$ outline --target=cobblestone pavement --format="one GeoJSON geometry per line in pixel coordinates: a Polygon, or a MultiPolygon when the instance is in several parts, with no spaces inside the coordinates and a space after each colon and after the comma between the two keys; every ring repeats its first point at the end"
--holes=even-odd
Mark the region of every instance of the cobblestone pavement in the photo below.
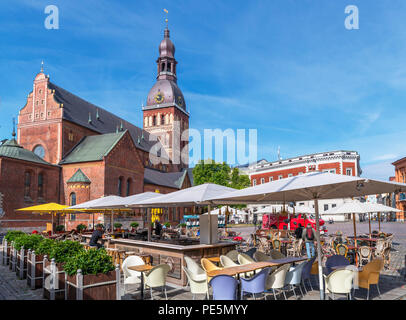
{"type": "MultiPolygon", "coordinates": [[[[391,253],[391,262],[388,270],[384,270],[380,277],[380,285],[381,297],[379,298],[376,288],[373,285],[370,292],[370,299],[383,300],[406,299],[405,265],[406,245],[406,224],[400,223],[389,222],[381,224],[381,230],[394,234],[393,249],[391,253]]],[[[42,299],[42,289],[33,290],[29,289],[26,284],[26,280],[18,280],[15,274],[6,267],[0,265],[0,300],[38,300],[42,299]]],[[[189,300],[193,298],[188,288],[167,285],[167,290],[168,300],[189,300]]],[[[345,234],[352,235],[354,230],[351,222],[346,223],[336,223],[328,225],[329,233],[333,233],[339,230],[345,234]]],[[[134,285],[127,288],[126,293],[122,287],[122,300],[140,299],[139,285],[134,285]]],[[[316,276],[312,282],[314,290],[309,290],[307,294],[298,298],[305,300],[319,300],[318,281],[316,276]]],[[[245,238],[255,229],[252,227],[241,227],[232,229],[238,232],[245,238]]],[[[354,299],[359,300],[366,299],[367,290],[363,289],[356,290],[354,299]]],[[[368,233],[368,223],[357,223],[357,233],[368,233]]],[[[165,298],[163,294],[158,290],[153,290],[154,299],[160,300],[165,298]]],[[[295,300],[296,298],[292,292],[287,293],[288,300],[295,300]]],[[[150,299],[149,290],[145,290],[145,299],[150,299]]],[[[372,223],[372,230],[378,229],[378,223],[372,223]]],[[[195,299],[205,299],[204,295],[197,295],[195,299]]],[[[266,300],[274,300],[273,296],[269,295],[266,300]]],[[[296,294],[299,294],[299,290],[296,290],[296,294]]],[[[276,297],[283,300],[283,297],[276,297]]]]}

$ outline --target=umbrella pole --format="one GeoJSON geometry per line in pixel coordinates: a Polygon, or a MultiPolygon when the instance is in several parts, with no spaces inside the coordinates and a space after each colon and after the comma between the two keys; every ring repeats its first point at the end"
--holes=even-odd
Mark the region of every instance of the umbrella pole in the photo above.
{"type": "Polygon", "coordinates": [[[319,205],[318,200],[316,197],[314,200],[315,206],[315,210],[316,228],[317,252],[318,269],[319,277],[319,283],[320,299],[324,301],[324,283],[322,267],[322,256],[320,238],[320,234],[319,213],[319,205]]]}
{"type": "Polygon", "coordinates": [[[111,232],[114,233],[114,229],[113,225],[114,219],[113,214],[113,210],[111,210],[111,232]]]}
{"type": "Polygon", "coordinates": [[[356,235],[357,237],[356,232],[356,220],[355,213],[353,213],[353,222],[354,234],[354,238],[355,254],[355,264],[358,265],[356,250],[357,252],[357,240],[356,235]]]}
{"type": "Polygon", "coordinates": [[[212,242],[212,235],[211,220],[211,207],[212,206],[208,205],[208,217],[209,233],[209,244],[213,243],[212,242]]]}
{"type": "Polygon", "coordinates": [[[51,233],[53,236],[54,232],[54,214],[55,213],[51,212],[51,233]]]}
{"type": "Polygon", "coordinates": [[[369,235],[371,239],[371,214],[369,211],[368,215],[369,213],[369,235]]]}
{"type": "Polygon", "coordinates": [[[378,212],[378,219],[379,233],[381,231],[380,224],[380,212],[378,212]]]}
{"type": "Polygon", "coordinates": [[[148,242],[151,242],[151,209],[149,208],[147,208],[147,222],[148,238],[148,242]]]}

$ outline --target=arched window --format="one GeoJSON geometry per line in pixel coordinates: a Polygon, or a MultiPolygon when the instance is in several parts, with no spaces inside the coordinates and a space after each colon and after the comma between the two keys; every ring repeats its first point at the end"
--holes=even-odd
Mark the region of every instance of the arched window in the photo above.
{"type": "Polygon", "coordinates": [[[128,178],[127,181],[126,192],[126,196],[129,196],[131,191],[131,178],[128,178]]]}
{"type": "Polygon", "coordinates": [[[43,198],[44,196],[43,192],[44,188],[44,177],[43,173],[40,173],[38,176],[38,196],[39,198],[43,198]]]}
{"type": "Polygon", "coordinates": [[[26,197],[30,197],[31,195],[31,173],[27,171],[28,172],[25,172],[24,190],[24,196],[26,197]]]}
{"type": "Polygon", "coordinates": [[[165,123],[165,115],[161,115],[161,125],[164,125],[165,123]]]}
{"type": "Polygon", "coordinates": [[[156,126],[156,120],[157,120],[155,115],[153,116],[152,125],[155,126],[156,126]]]}
{"type": "Polygon", "coordinates": [[[118,180],[118,187],[117,192],[118,196],[121,196],[122,194],[122,187],[123,177],[120,177],[118,180]]]}
{"type": "Polygon", "coordinates": [[[69,203],[70,201],[70,206],[72,206],[76,205],[76,194],[77,193],[73,192],[70,194],[70,198],[69,203]]]}
{"type": "Polygon", "coordinates": [[[43,159],[45,155],[45,150],[43,146],[39,145],[38,145],[34,148],[33,152],[41,158],[43,159]]]}
{"type": "Polygon", "coordinates": [[[167,71],[170,72],[171,72],[171,64],[172,63],[168,62],[167,67],[167,71]]]}

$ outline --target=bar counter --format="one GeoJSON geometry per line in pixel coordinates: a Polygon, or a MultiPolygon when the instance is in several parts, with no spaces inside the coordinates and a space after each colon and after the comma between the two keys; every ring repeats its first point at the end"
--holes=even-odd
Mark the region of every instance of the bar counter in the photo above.
{"type": "MultiPolygon", "coordinates": [[[[214,244],[200,244],[182,245],[158,242],[152,242],[137,240],[117,238],[119,239],[108,238],[103,240],[105,247],[134,252],[137,254],[147,254],[152,256],[152,262],[153,266],[165,263],[171,265],[171,270],[169,271],[167,281],[174,284],[184,286],[187,284],[187,279],[182,267],[186,266],[184,258],[186,256],[193,258],[200,266],[200,258],[217,257],[225,254],[230,251],[235,249],[237,242],[231,242],[225,241],[214,244]]],[[[92,235],[84,235],[83,237],[88,243],[92,235]]]]}

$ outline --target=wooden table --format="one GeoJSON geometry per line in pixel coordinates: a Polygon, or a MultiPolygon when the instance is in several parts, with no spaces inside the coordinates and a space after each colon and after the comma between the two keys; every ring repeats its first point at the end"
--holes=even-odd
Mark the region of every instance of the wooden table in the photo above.
{"type": "Polygon", "coordinates": [[[132,266],[128,267],[128,269],[142,273],[141,274],[141,299],[144,299],[144,277],[143,273],[149,271],[154,267],[151,265],[143,264],[145,265],[132,266]]]}

